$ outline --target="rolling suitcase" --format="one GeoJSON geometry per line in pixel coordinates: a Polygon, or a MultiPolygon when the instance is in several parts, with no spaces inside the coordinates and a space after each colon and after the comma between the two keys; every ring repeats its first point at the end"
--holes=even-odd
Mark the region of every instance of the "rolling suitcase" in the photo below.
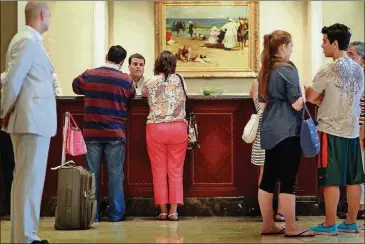
{"type": "Polygon", "coordinates": [[[95,178],[94,173],[89,172],[80,166],[76,166],[74,161],[65,162],[66,154],[67,129],[70,122],[69,119],[71,115],[66,111],[65,116],[63,132],[63,143],[61,165],[51,169],[54,170],[58,170],[57,197],[57,203],[55,217],[55,222],[54,226],[56,230],[64,230],[87,229],[93,224],[96,216],[97,202],[95,196],[95,178]]]}

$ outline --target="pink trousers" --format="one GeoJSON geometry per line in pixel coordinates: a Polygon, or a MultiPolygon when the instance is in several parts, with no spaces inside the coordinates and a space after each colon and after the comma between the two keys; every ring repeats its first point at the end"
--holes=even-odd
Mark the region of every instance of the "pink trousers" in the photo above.
{"type": "Polygon", "coordinates": [[[174,204],[183,205],[183,167],[185,159],[187,144],[187,124],[184,122],[168,122],[170,123],[147,124],[146,133],[147,148],[151,164],[153,179],[155,203],[156,205],[167,204],[174,204]]]}

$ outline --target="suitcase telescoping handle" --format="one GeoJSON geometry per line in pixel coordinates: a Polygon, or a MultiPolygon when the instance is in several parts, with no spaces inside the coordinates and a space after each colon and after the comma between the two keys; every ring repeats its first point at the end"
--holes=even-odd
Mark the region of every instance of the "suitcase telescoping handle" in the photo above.
{"type": "Polygon", "coordinates": [[[69,112],[65,112],[64,119],[63,133],[62,140],[62,151],[61,164],[58,166],[50,169],[52,170],[56,170],[66,165],[69,166],[74,166],[76,165],[74,161],[71,161],[65,162],[66,158],[66,149],[67,135],[67,131],[69,126],[70,120],[70,114],[69,112]]]}
{"type": "Polygon", "coordinates": [[[69,126],[70,120],[70,116],[69,112],[65,112],[64,118],[63,135],[62,140],[63,138],[62,147],[62,152],[61,165],[65,163],[66,155],[66,150],[67,134],[67,130],[69,126]]]}

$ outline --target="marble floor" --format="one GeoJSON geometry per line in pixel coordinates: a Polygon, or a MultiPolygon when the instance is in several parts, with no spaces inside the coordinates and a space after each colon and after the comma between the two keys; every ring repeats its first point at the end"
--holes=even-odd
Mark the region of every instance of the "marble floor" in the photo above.
{"type": "MultiPolygon", "coordinates": [[[[285,238],[282,236],[260,236],[261,222],[260,218],[226,217],[182,217],[179,222],[167,221],[157,221],[151,218],[129,218],[124,222],[114,223],[102,222],[94,224],[91,229],[82,231],[56,231],[53,226],[54,222],[54,218],[42,218],[40,224],[40,229],[39,234],[43,239],[47,239],[51,243],[364,243],[364,230],[357,234],[341,233],[337,236],[332,237],[324,236],[318,236],[310,238],[285,238]]],[[[8,243],[10,239],[10,221],[1,221],[1,236],[0,243],[8,243]]],[[[300,217],[299,223],[304,227],[308,227],[319,224],[324,219],[321,217],[300,217]]],[[[364,222],[359,221],[358,224],[364,224],[364,222]]]]}

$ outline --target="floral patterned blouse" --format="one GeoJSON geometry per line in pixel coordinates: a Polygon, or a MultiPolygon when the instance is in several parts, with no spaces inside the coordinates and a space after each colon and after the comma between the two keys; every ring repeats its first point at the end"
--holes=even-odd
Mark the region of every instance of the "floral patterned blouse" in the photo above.
{"type": "Polygon", "coordinates": [[[186,114],[185,107],[186,97],[182,85],[183,84],[186,92],[187,90],[186,84],[182,76],[182,83],[180,79],[176,74],[170,74],[166,81],[163,74],[160,75],[156,75],[150,78],[145,81],[141,90],[142,96],[147,97],[150,109],[149,114],[147,118],[147,124],[152,123],[160,123],[178,121],[182,121],[186,122],[186,114]]]}

